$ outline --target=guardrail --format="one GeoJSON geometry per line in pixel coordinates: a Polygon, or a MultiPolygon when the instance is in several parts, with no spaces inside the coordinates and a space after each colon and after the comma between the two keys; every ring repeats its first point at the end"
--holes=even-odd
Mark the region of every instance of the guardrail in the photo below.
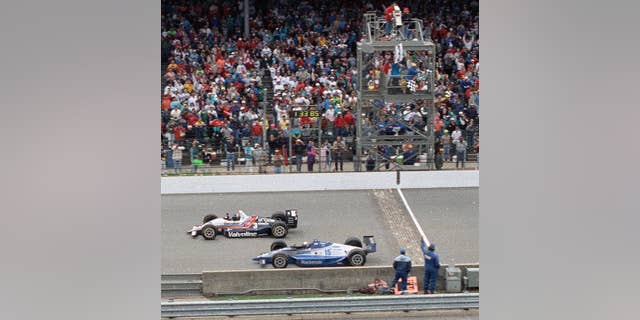
{"type": "Polygon", "coordinates": [[[414,295],[388,296],[354,297],[326,298],[276,299],[216,301],[180,302],[161,302],[161,318],[187,317],[222,316],[257,315],[293,315],[319,313],[385,312],[394,311],[414,311],[456,309],[479,309],[479,293],[464,293],[458,294],[414,295]]]}
{"type": "Polygon", "coordinates": [[[202,296],[202,285],[201,274],[168,274],[164,275],[161,275],[161,297],[172,297],[195,296],[202,296]]]}

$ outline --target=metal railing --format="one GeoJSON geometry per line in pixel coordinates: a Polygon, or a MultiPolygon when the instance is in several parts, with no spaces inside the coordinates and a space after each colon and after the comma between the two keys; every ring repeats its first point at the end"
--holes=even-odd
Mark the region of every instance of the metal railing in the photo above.
{"type": "Polygon", "coordinates": [[[402,20],[402,27],[397,27],[392,21],[390,27],[387,27],[387,21],[381,17],[374,20],[366,22],[365,32],[366,32],[364,39],[368,42],[395,40],[415,39],[418,41],[424,41],[425,37],[422,28],[422,22],[418,19],[402,20]]]}
{"type": "Polygon", "coordinates": [[[410,295],[390,296],[350,297],[328,298],[265,299],[252,300],[199,301],[195,302],[161,302],[161,318],[187,317],[222,316],[257,315],[277,315],[281,314],[292,315],[320,313],[382,312],[397,311],[414,311],[456,309],[479,309],[479,293],[463,293],[459,294],[410,295]]]}
{"type": "Polygon", "coordinates": [[[164,275],[161,275],[161,297],[172,297],[195,296],[202,296],[202,285],[201,274],[168,274],[164,275]]]}

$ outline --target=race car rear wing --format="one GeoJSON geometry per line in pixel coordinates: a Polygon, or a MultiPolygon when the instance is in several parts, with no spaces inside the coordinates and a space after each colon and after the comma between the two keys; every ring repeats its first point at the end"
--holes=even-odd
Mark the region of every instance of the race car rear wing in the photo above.
{"type": "Polygon", "coordinates": [[[285,212],[286,217],[287,221],[286,221],[288,228],[297,228],[298,222],[298,210],[296,209],[286,209],[285,212]]]}
{"type": "Polygon", "coordinates": [[[376,245],[375,241],[374,236],[370,235],[368,236],[363,236],[363,242],[364,248],[363,248],[366,253],[369,253],[376,252],[376,245]]]}

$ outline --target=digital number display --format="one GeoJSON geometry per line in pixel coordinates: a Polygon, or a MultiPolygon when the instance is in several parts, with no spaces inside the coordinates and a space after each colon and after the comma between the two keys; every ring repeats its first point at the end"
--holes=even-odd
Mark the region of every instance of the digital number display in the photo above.
{"type": "Polygon", "coordinates": [[[291,111],[291,113],[290,117],[293,118],[312,117],[310,118],[318,117],[320,116],[320,112],[317,110],[300,110],[298,111],[291,111]]]}

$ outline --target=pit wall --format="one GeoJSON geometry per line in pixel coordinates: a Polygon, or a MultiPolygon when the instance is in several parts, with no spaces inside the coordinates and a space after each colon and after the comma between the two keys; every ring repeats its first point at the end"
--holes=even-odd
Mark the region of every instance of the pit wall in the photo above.
{"type": "MultiPolygon", "coordinates": [[[[202,273],[202,291],[204,296],[210,297],[220,295],[249,293],[262,294],[318,293],[317,289],[325,291],[341,290],[346,291],[355,291],[366,286],[377,278],[387,281],[390,286],[395,273],[391,266],[306,268],[272,269],[270,265],[261,270],[217,271],[206,271],[202,273]]],[[[419,288],[422,292],[424,276],[424,265],[413,266],[410,276],[417,276],[419,288]]],[[[442,265],[439,271],[439,275],[436,285],[436,291],[445,292],[445,271],[446,265],[442,265]]],[[[456,264],[455,266],[461,269],[462,277],[466,276],[467,268],[478,268],[479,264],[456,264]]]]}

